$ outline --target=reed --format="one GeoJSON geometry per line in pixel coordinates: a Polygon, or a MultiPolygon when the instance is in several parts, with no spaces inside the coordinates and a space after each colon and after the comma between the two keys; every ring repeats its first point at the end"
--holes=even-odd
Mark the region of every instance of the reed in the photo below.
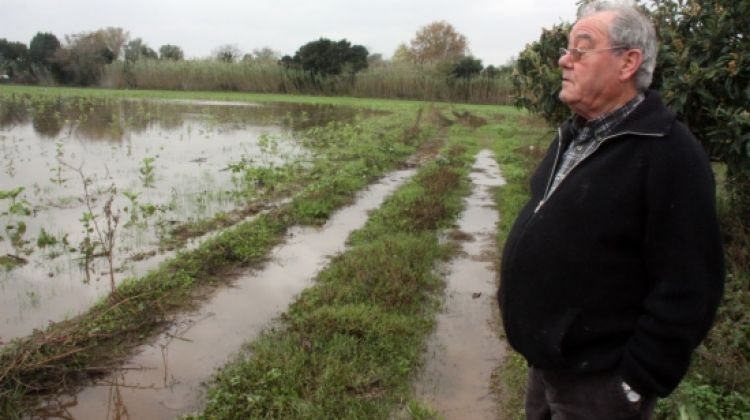
{"type": "Polygon", "coordinates": [[[512,85],[507,77],[495,77],[479,76],[467,79],[453,78],[437,67],[421,67],[389,63],[371,67],[355,75],[321,76],[294,69],[288,69],[273,62],[260,62],[256,61],[229,63],[207,60],[162,61],[158,60],[142,60],[135,62],[116,62],[105,67],[101,83],[103,87],[171,90],[184,91],[232,91],[262,93],[307,94],[334,96],[348,96],[363,97],[508,105],[512,103],[511,96],[512,85]]]}

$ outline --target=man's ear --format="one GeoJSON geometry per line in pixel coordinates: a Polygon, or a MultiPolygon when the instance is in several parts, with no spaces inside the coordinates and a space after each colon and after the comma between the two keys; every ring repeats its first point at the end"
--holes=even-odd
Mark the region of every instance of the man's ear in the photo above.
{"type": "Polygon", "coordinates": [[[643,59],[642,51],[639,49],[630,49],[625,51],[622,55],[621,65],[620,72],[620,80],[624,81],[633,78],[635,74],[639,69],[643,59]]]}

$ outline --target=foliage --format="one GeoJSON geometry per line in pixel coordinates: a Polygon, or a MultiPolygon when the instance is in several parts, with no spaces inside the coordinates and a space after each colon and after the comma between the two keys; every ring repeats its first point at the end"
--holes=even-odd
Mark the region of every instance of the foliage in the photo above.
{"type": "Polygon", "coordinates": [[[162,60],[167,60],[178,61],[183,60],[184,56],[183,50],[178,46],[170,44],[164,44],[159,49],[159,58],[162,60]]]}
{"type": "Polygon", "coordinates": [[[482,72],[483,66],[480,60],[475,58],[471,56],[467,56],[459,60],[452,68],[451,72],[451,76],[457,78],[469,79],[478,75],[482,72]]]}
{"type": "Polygon", "coordinates": [[[457,62],[469,53],[468,44],[466,37],[456,31],[454,27],[449,23],[445,21],[435,21],[419,29],[414,37],[410,42],[408,47],[404,44],[400,44],[394,55],[394,61],[405,61],[420,65],[433,63],[432,64],[443,62],[452,64],[457,62]]]}
{"type": "Polygon", "coordinates": [[[37,81],[50,81],[54,79],[59,80],[62,78],[62,70],[59,65],[55,61],[55,55],[62,45],[55,34],[39,32],[32,39],[29,45],[29,56],[31,68],[37,81]]]}
{"type": "Polygon", "coordinates": [[[666,1],[654,1],[655,8],[653,14],[661,44],[655,84],[660,87],[665,99],[703,143],[711,157],[726,164],[729,192],[747,220],[750,220],[750,41],[750,0],[691,0],[686,2],[666,1]]]}
{"type": "Polygon", "coordinates": [[[9,41],[4,38],[0,38],[0,75],[7,73],[9,77],[14,78],[18,74],[23,72],[27,64],[28,54],[27,46],[21,42],[15,42],[9,41]]]}
{"type": "Polygon", "coordinates": [[[326,76],[344,73],[352,75],[366,68],[368,64],[367,59],[369,53],[366,48],[360,45],[353,45],[345,39],[336,42],[325,38],[321,38],[316,41],[309,42],[298,49],[293,57],[284,56],[281,63],[287,66],[296,67],[313,74],[326,76]]]}
{"type": "Polygon", "coordinates": [[[559,49],[567,46],[567,37],[572,25],[561,23],[549,29],[543,29],[539,40],[527,45],[525,49],[519,54],[512,77],[515,106],[525,108],[534,113],[541,116],[552,125],[558,125],[570,115],[569,109],[559,100],[558,95],[561,88],[561,72],[558,65],[559,55],[559,49]]]}
{"type": "Polygon", "coordinates": [[[66,35],[66,45],[58,50],[55,56],[55,62],[60,65],[63,73],[63,82],[86,86],[98,83],[104,66],[118,58],[128,37],[128,33],[120,28],[111,27],[93,32],[70,35],[66,35]]]}
{"type": "Polygon", "coordinates": [[[127,43],[124,50],[124,57],[126,61],[135,61],[143,59],[157,59],[158,55],[156,52],[143,42],[141,38],[136,38],[127,43]]]}

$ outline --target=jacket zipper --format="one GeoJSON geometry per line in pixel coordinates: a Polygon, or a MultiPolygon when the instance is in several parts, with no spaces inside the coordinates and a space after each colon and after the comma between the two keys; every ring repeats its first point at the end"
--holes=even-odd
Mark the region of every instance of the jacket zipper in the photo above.
{"type": "MultiPolygon", "coordinates": [[[[550,189],[554,178],[556,174],[561,154],[562,144],[562,132],[561,128],[558,128],[558,147],[555,159],[548,181],[543,198],[538,203],[533,213],[536,214],[555,191],[550,191],[550,189]]],[[[577,163],[559,183],[558,188],[565,180],[570,173],[581,163],[596,153],[604,142],[620,136],[631,135],[649,137],[664,137],[665,133],[648,133],[629,131],[625,131],[607,136],[601,139],[599,147],[591,154],[577,163]]]]}

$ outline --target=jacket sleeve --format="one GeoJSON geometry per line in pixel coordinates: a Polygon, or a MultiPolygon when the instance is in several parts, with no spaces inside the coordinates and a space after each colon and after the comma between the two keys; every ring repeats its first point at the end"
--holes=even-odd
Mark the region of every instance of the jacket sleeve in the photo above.
{"type": "Polygon", "coordinates": [[[638,392],[665,397],[674,390],[687,371],[692,353],[710,328],[723,292],[724,273],[723,252],[715,205],[715,186],[711,168],[704,151],[692,135],[682,124],[676,123],[670,135],[654,142],[650,153],[646,184],[646,218],[643,247],[644,253],[643,259],[649,290],[644,302],[643,313],[638,319],[635,332],[625,347],[619,370],[623,379],[638,392]]]}

